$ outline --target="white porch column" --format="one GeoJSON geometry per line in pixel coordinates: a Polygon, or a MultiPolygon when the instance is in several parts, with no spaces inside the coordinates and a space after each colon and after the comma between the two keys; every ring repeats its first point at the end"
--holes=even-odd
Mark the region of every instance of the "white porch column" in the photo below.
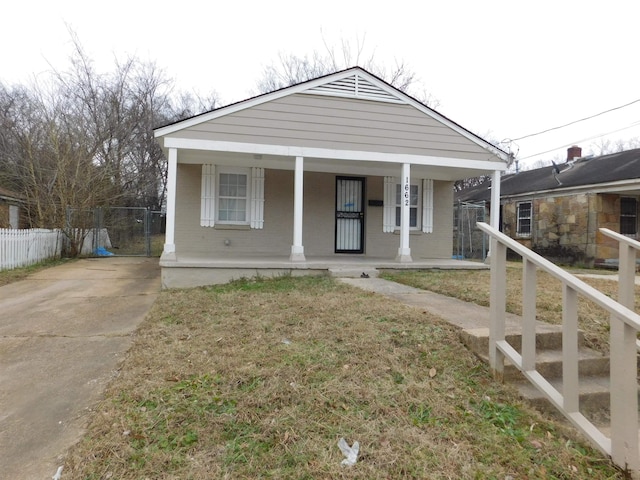
{"type": "Polygon", "coordinates": [[[167,194],[166,228],[165,241],[163,255],[164,258],[171,257],[175,260],[175,219],[176,197],[177,173],[177,148],[170,148],[168,152],[167,194]]]}
{"type": "Polygon", "coordinates": [[[495,170],[492,175],[491,192],[491,200],[490,221],[490,225],[492,228],[499,229],[500,200],[501,174],[500,170],[495,170]]]}
{"type": "Polygon", "coordinates": [[[290,261],[295,262],[301,262],[306,260],[304,253],[304,248],[302,243],[303,211],[303,185],[304,157],[298,156],[295,161],[294,186],[294,204],[293,239],[293,243],[291,249],[290,261]]]}
{"type": "MultiPolygon", "coordinates": [[[[500,192],[501,172],[498,170],[494,170],[492,175],[491,186],[490,213],[490,226],[495,229],[499,230],[500,208],[500,192]]],[[[491,242],[489,242],[490,247],[485,260],[486,265],[490,263],[492,254],[491,249],[491,242]]]]}
{"type": "Polygon", "coordinates": [[[396,260],[402,263],[407,263],[412,262],[409,237],[410,239],[410,206],[411,200],[410,183],[410,164],[406,163],[402,165],[402,167],[400,179],[402,192],[401,205],[401,217],[400,240],[400,246],[396,260]]]}

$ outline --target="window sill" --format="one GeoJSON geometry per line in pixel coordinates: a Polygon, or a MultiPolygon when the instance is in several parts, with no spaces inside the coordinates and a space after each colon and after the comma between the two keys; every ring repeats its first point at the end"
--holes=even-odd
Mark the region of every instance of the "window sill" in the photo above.
{"type": "MultiPolygon", "coordinates": [[[[410,230],[410,235],[419,235],[423,233],[422,230],[418,229],[414,230],[410,230]]],[[[400,235],[401,231],[398,229],[396,230],[394,230],[393,234],[396,235],[400,235]]]]}
{"type": "Polygon", "coordinates": [[[250,230],[251,228],[249,224],[215,224],[214,227],[215,230],[250,230]]]}

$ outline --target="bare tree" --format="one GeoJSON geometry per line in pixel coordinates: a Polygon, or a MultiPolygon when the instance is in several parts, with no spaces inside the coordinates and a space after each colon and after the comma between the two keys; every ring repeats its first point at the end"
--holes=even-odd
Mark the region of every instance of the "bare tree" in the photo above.
{"type": "MultiPolygon", "coordinates": [[[[155,64],[132,58],[115,62],[115,69],[106,73],[98,73],[74,34],[70,32],[74,44],[69,69],[52,71],[49,77],[41,77],[30,86],[6,87],[0,83],[0,183],[26,197],[32,226],[64,228],[68,209],[78,212],[87,212],[96,207],[125,206],[141,206],[161,210],[166,190],[166,160],[160,147],[153,137],[153,128],[188,117],[217,105],[216,94],[202,98],[193,94],[173,93],[173,83],[155,64]]],[[[72,248],[79,251],[78,245],[72,240],[72,248]]]]}
{"type": "Polygon", "coordinates": [[[374,52],[366,53],[365,44],[365,38],[357,38],[355,43],[343,38],[337,47],[324,43],[324,52],[314,50],[311,54],[301,57],[294,54],[288,54],[280,53],[277,61],[266,66],[257,84],[258,93],[265,93],[273,91],[352,67],[358,65],[383,79],[391,85],[408,94],[432,108],[437,107],[438,101],[421,86],[416,74],[402,61],[396,60],[392,67],[386,66],[377,61],[374,52]]]}

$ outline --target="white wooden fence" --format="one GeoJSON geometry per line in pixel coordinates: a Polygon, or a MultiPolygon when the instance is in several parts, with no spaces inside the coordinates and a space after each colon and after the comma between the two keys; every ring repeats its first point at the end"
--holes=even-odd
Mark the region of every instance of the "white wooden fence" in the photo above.
{"type": "Polygon", "coordinates": [[[64,236],[61,230],[37,229],[0,229],[0,271],[31,265],[42,261],[60,256],[62,248],[64,236]]]}

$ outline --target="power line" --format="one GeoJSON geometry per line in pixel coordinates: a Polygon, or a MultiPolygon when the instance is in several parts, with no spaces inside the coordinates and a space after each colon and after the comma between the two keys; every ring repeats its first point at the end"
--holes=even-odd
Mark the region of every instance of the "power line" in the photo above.
{"type": "Polygon", "coordinates": [[[631,124],[625,127],[604,133],[599,134],[563,145],[555,148],[527,156],[517,160],[524,160],[541,155],[548,153],[554,152],[554,151],[584,142],[605,136],[625,130],[631,128],[640,124],[640,121],[631,124]]]}
{"type": "MultiPolygon", "coordinates": [[[[514,141],[520,140],[543,134],[548,132],[566,127],[574,124],[594,118],[610,112],[624,108],[632,105],[636,103],[640,102],[640,99],[636,99],[636,100],[620,106],[615,107],[593,115],[577,120],[570,122],[566,124],[550,128],[539,132],[526,135],[518,138],[512,139],[514,141]]],[[[548,153],[547,151],[542,153],[548,153]]]]}

